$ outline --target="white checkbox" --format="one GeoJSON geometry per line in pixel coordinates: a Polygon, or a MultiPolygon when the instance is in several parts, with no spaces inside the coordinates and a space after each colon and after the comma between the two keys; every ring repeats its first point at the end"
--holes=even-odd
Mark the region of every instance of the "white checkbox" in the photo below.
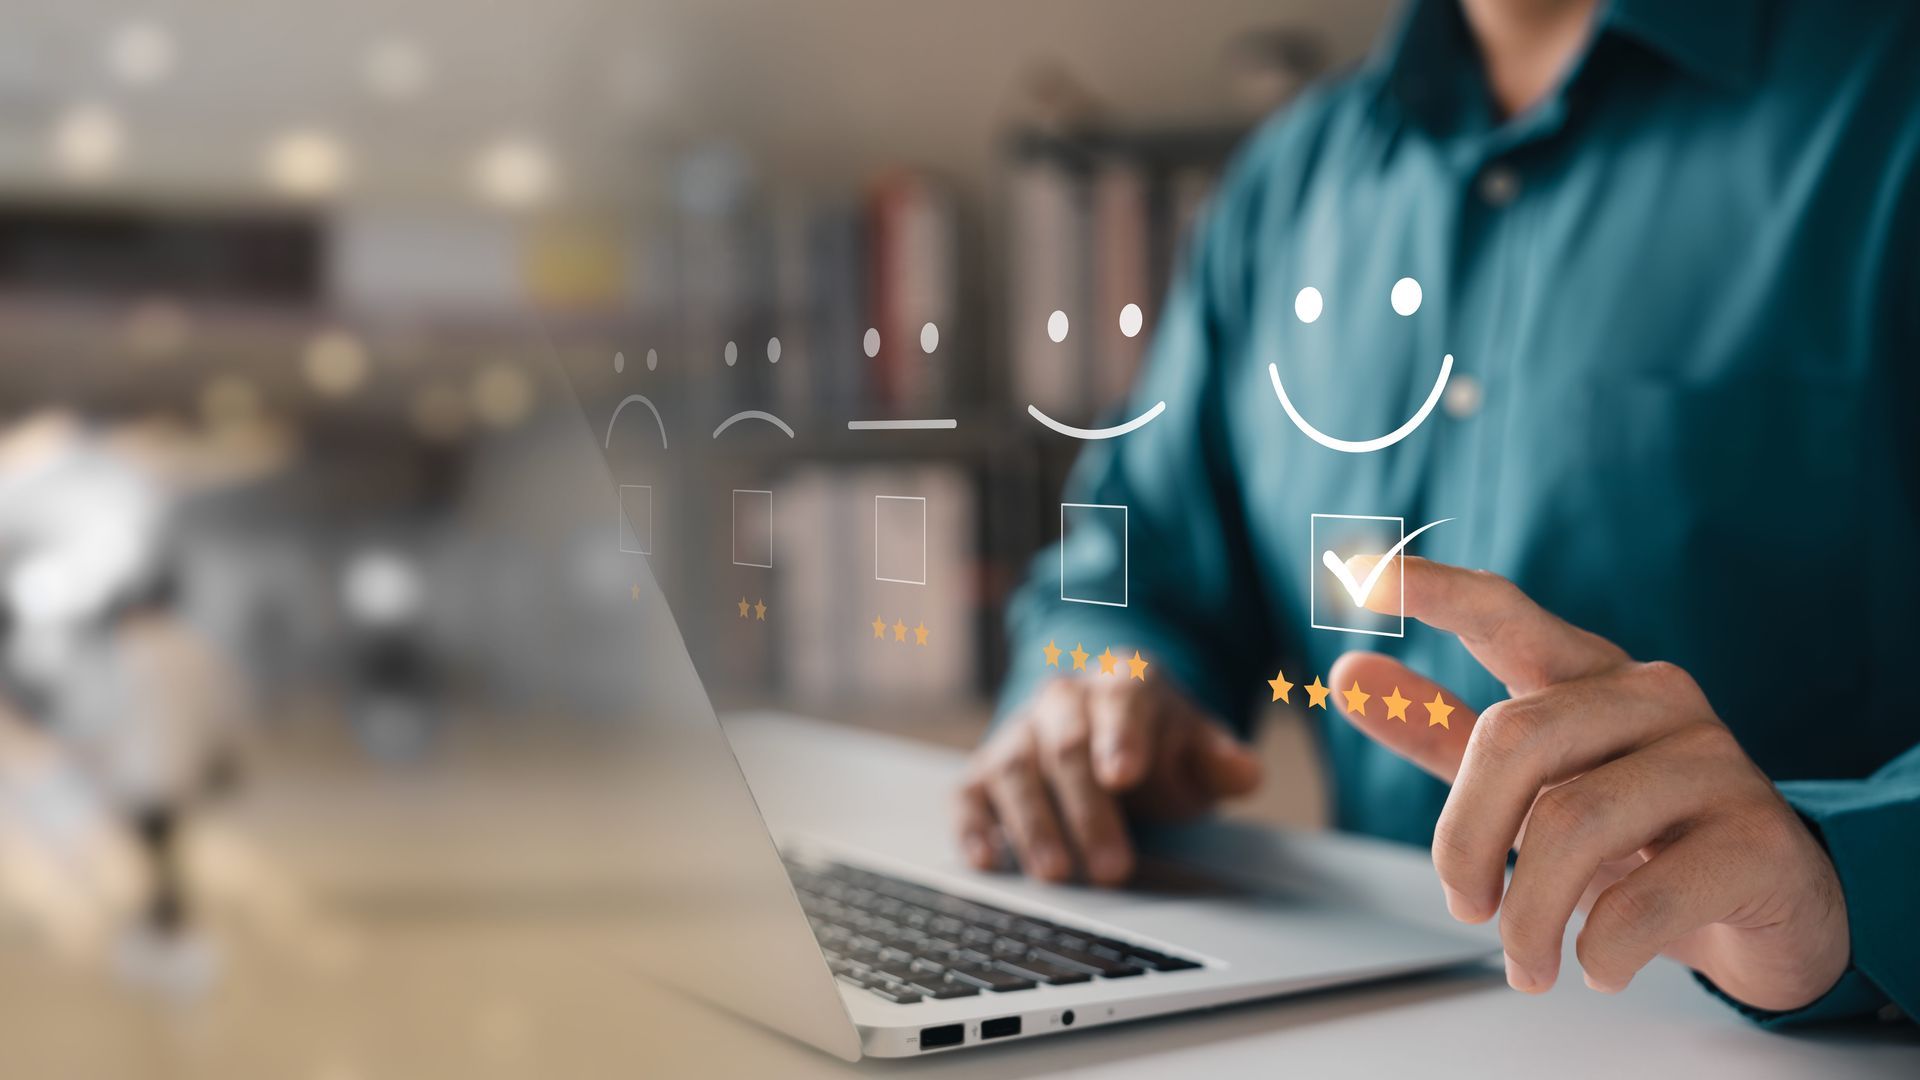
{"type": "Polygon", "coordinates": [[[874,500],[874,574],[877,581],[922,585],[927,584],[927,501],[925,497],[875,495],[874,500]]]}
{"type": "MultiPolygon", "coordinates": [[[[1311,514],[1309,543],[1310,625],[1316,629],[1397,639],[1405,637],[1404,576],[1391,570],[1392,587],[1400,591],[1400,601],[1395,605],[1396,615],[1378,613],[1353,600],[1349,588],[1325,562],[1328,553],[1340,562],[1355,554],[1384,554],[1397,549],[1404,539],[1405,518],[1388,516],[1311,514]]],[[[1384,580],[1375,589],[1388,588],[1384,580]]]]}
{"type": "Polygon", "coordinates": [[[1068,602],[1123,608],[1129,605],[1130,571],[1130,511],[1126,505],[1061,503],[1060,600],[1068,602]],[[1094,530],[1106,542],[1107,558],[1094,560],[1094,565],[1077,567],[1076,579],[1070,584],[1066,555],[1066,539],[1069,533],[1082,529],[1094,530]]]}
{"type": "Polygon", "coordinates": [[[772,569],[774,563],[773,520],[773,493],[769,490],[733,489],[732,561],[734,565],[772,569]]]}
{"type": "Polygon", "coordinates": [[[651,556],[653,544],[653,488],[649,485],[620,485],[618,491],[617,549],[623,553],[651,556]]]}

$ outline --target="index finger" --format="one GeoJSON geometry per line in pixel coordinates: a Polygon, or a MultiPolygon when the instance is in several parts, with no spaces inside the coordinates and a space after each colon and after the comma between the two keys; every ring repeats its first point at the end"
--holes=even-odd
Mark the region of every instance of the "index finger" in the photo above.
{"type": "MultiPolygon", "coordinates": [[[[1502,682],[1515,697],[1561,682],[1598,674],[1630,661],[1626,653],[1605,639],[1575,627],[1542,608],[1509,580],[1488,572],[1467,569],[1400,554],[1404,603],[1397,603],[1392,590],[1376,588],[1368,595],[1367,608],[1387,615],[1403,614],[1457,636],[1481,665],[1502,682]]],[[[1363,577],[1378,561],[1379,555],[1359,555],[1347,561],[1350,572],[1363,577]]]]}

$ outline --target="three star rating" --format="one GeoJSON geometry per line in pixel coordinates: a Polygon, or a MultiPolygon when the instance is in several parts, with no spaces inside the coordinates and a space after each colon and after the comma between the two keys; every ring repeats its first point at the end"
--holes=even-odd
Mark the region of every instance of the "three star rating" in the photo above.
{"type": "Polygon", "coordinates": [[[1072,671],[1088,671],[1087,663],[1089,659],[1097,660],[1099,673],[1103,675],[1119,675],[1118,666],[1124,662],[1128,670],[1127,677],[1143,681],[1150,662],[1146,661],[1136,649],[1130,659],[1116,656],[1108,646],[1097,658],[1086,652],[1081,643],[1076,643],[1071,653],[1061,650],[1055,641],[1051,640],[1042,648],[1046,667],[1061,668],[1060,659],[1064,655],[1070,658],[1072,671]]]}
{"type": "Polygon", "coordinates": [[[902,620],[897,620],[889,627],[883,616],[876,616],[875,620],[870,624],[873,638],[877,640],[887,640],[890,631],[892,641],[899,643],[906,643],[911,632],[914,645],[924,646],[928,644],[929,630],[923,621],[910,629],[902,620]]]}
{"type": "MultiPolygon", "coordinates": [[[[1437,692],[1433,702],[1420,703],[1427,713],[1427,727],[1437,726],[1450,730],[1450,716],[1455,709],[1437,692]]],[[[1356,680],[1349,689],[1339,691],[1346,711],[1352,715],[1365,716],[1367,704],[1375,695],[1365,692],[1356,680]]],[[[1396,685],[1389,695],[1380,699],[1386,710],[1385,718],[1409,722],[1408,707],[1416,703],[1402,696],[1396,685]]],[[[1308,694],[1307,708],[1327,708],[1327,699],[1333,691],[1316,675],[1312,683],[1302,687],[1308,694]]],[[[1282,670],[1267,682],[1272,691],[1272,702],[1292,703],[1290,695],[1296,684],[1287,680],[1282,670]]]]}

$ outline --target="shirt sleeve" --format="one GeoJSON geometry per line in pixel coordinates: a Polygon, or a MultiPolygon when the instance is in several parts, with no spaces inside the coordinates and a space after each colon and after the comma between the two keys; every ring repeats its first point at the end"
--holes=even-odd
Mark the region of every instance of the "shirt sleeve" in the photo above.
{"type": "MultiPolygon", "coordinates": [[[[1164,403],[1163,413],[1127,435],[1086,442],[1063,495],[1064,540],[1040,552],[1009,607],[1010,673],[1001,695],[1000,716],[1021,704],[1046,676],[1074,674],[1075,651],[1087,653],[1086,674],[1099,679],[1102,652],[1131,660],[1135,649],[1148,664],[1144,678],[1170,680],[1215,716],[1246,733],[1256,670],[1272,655],[1270,621],[1264,610],[1229,451],[1223,370],[1238,333],[1236,262],[1244,258],[1246,199],[1234,197],[1231,173],[1200,230],[1162,312],[1141,378],[1116,418],[1130,420],[1164,403]]],[[[1117,677],[1130,677],[1128,665],[1117,663],[1117,677]]]]}
{"type": "Polygon", "coordinates": [[[1703,984],[1764,1026],[1777,1027],[1878,1014],[1890,1018],[1920,1018],[1920,936],[1912,932],[1913,913],[1920,909],[1920,746],[1914,747],[1867,779],[1846,781],[1791,781],[1778,784],[1784,796],[1813,828],[1832,859],[1846,896],[1853,958],[1839,982],[1820,999],[1789,1013],[1757,1010],[1732,1000],[1703,978],[1703,984]]]}

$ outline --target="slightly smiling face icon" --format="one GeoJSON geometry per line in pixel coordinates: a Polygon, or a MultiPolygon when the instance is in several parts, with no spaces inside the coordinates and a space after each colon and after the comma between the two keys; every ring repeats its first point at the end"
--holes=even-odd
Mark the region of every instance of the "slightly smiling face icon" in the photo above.
{"type": "MultiPolygon", "coordinates": [[[[1321,431],[1305,419],[1290,400],[1274,363],[1269,363],[1269,374],[1275,393],[1289,418],[1305,434],[1319,444],[1333,450],[1354,454],[1371,452],[1393,445],[1408,436],[1426,420],[1442,396],[1451,373],[1454,357],[1446,353],[1433,388],[1419,409],[1403,424],[1387,434],[1374,438],[1356,441],[1336,438],[1321,431]]],[[[1417,281],[1409,277],[1400,279],[1392,288],[1390,299],[1394,311],[1404,317],[1413,315],[1421,305],[1422,291],[1417,281]]],[[[1318,290],[1310,286],[1299,291],[1295,300],[1295,315],[1302,323],[1311,324],[1321,316],[1324,302],[1318,290]]]]}
{"type": "MultiPolygon", "coordinates": [[[[1048,415],[1032,404],[1027,409],[1029,415],[1044,426],[1060,434],[1087,441],[1111,439],[1137,430],[1158,417],[1166,408],[1165,401],[1158,401],[1142,413],[1128,421],[1104,428],[1090,429],[1065,424],[1048,415]]],[[[1140,333],[1144,322],[1143,313],[1137,305],[1129,303],[1120,312],[1118,324],[1122,334],[1131,339],[1140,333]]],[[[1056,343],[1064,342],[1069,332],[1069,318],[1063,311],[1055,310],[1048,319],[1047,330],[1049,338],[1056,343]]]]}

